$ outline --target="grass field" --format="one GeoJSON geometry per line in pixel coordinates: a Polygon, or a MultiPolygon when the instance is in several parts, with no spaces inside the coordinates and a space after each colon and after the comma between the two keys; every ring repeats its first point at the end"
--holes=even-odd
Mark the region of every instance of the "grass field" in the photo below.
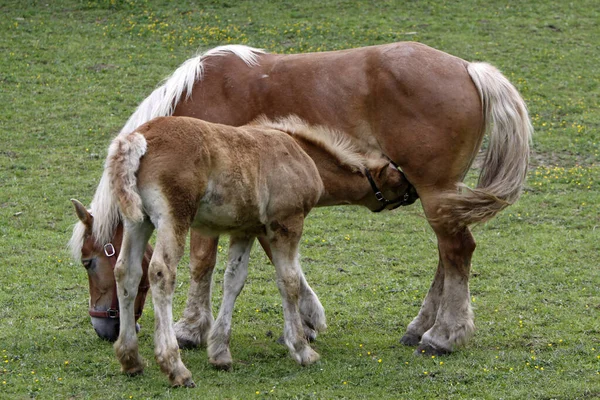
{"type": "MultiPolygon", "coordinates": [[[[482,1],[210,1],[24,1],[0,0],[0,259],[0,398],[121,399],[162,398],[300,398],[585,399],[600,398],[600,15],[597,2],[588,0],[573,2],[534,0],[528,2],[482,1]],[[302,250],[303,268],[327,311],[329,329],[313,344],[323,360],[303,369],[288,357],[286,349],[275,342],[282,325],[280,301],[274,280],[274,271],[260,251],[253,252],[248,283],[237,304],[232,337],[233,373],[217,372],[208,365],[205,349],[183,351],[182,356],[199,387],[192,389],[171,389],[153,360],[152,339],[153,313],[149,305],[141,321],[140,350],[148,362],[144,375],[131,379],[121,374],[110,344],[97,339],[87,316],[87,281],[83,267],[71,261],[65,247],[76,219],[68,199],[76,197],[88,205],[97,183],[110,138],[117,133],[138,104],[167,74],[197,51],[228,43],[240,43],[284,53],[332,50],[405,40],[419,41],[468,60],[489,62],[500,68],[518,88],[528,104],[536,132],[532,164],[523,199],[488,224],[473,229],[478,246],[473,259],[471,288],[477,328],[476,337],[454,354],[441,358],[416,357],[398,342],[407,324],[415,316],[431,281],[437,261],[436,243],[418,204],[383,215],[370,214],[366,209],[335,207],[313,211],[307,221],[302,250]]],[[[181,263],[174,311],[177,318],[182,311],[189,281],[186,264],[181,263]]],[[[214,299],[218,307],[225,257],[218,258],[214,299]]]]}

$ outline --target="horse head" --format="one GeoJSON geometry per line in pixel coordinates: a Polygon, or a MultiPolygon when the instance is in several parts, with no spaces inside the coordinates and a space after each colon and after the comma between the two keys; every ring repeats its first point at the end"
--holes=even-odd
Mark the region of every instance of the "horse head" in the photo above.
{"type": "MultiPolygon", "coordinates": [[[[119,311],[116,288],[116,284],[113,270],[120,251],[123,235],[122,223],[118,225],[112,239],[109,243],[101,244],[97,243],[92,233],[94,217],[79,201],[72,199],[73,204],[80,223],[75,226],[73,236],[70,243],[74,254],[80,255],[81,262],[87,272],[89,285],[89,313],[93,327],[100,338],[113,342],[118,338],[119,330],[119,311]]],[[[152,253],[152,247],[148,245],[143,261],[144,274],[141,280],[135,302],[136,321],[141,316],[147,291],[149,287],[147,276],[147,269],[152,253]]],[[[135,326],[139,331],[139,325],[135,326]]]]}
{"type": "Polygon", "coordinates": [[[365,204],[372,212],[379,212],[385,209],[391,210],[401,206],[409,205],[415,202],[419,197],[413,185],[407,180],[405,175],[393,161],[390,161],[381,166],[373,167],[365,169],[365,174],[370,184],[375,196],[369,196],[372,204],[365,204]]]}

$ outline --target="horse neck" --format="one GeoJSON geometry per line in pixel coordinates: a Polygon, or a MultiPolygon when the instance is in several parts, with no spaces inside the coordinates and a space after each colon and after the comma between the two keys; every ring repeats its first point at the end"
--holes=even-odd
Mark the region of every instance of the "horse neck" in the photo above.
{"type": "Polygon", "coordinates": [[[362,170],[357,171],[345,165],[340,165],[338,158],[322,148],[306,140],[296,137],[297,141],[303,149],[314,161],[324,186],[324,191],[316,206],[326,206],[344,204],[356,204],[360,205],[365,197],[369,195],[371,188],[362,170]]]}

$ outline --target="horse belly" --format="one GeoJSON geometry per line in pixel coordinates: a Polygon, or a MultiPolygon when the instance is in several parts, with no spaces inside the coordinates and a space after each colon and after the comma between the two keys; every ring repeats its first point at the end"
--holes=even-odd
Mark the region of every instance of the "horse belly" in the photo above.
{"type": "Polygon", "coordinates": [[[235,179],[227,174],[227,179],[221,175],[220,183],[215,180],[209,182],[207,189],[199,204],[196,214],[192,223],[192,227],[205,233],[212,235],[224,233],[235,233],[246,232],[250,234],[258,234],[264,230],[260,220],[259,206],[260,202],[253,184],[254,180],[247,177],[235,179]]]}

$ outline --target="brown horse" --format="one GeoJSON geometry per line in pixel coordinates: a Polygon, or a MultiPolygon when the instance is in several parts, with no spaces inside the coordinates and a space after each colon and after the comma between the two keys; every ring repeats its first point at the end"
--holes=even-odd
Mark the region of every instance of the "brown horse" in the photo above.
{"type": "MultiPolygon", "coordinates": [[[[303,366],[312,363],[320,357],[308,344],[302,324],[303,317],[318,332],[326,327],[323,307],[305,279],[298,261],[298,248],[305,216],[315,205],[358,204],[374,210],[382,209],[381,198],[404,199],[410,188],[402,173],[385,156],[369,151],[361,151],[347,137],[324,128],[309,127],[293,116],[277,123],[262,119],[253,125],[237,128],[184,117],[163,117],[148,122],[128,135],[119,135],[111,144],[105,167],[111,188],[104,207],[117,207],[120,216],[117,220],[93,217],[76,206],[82,224],[94,231],[118,232],[122,218],[123,234],[121,251],[114,269],[120,309],[120,330],[115,349],[124,373],[133,374],[143,371],[143,363],[138,352],[134,313],[135,300],[144,274],[142,262],[152,230],[157,229],[157,243],[147,271],[155,309],[155,354],[162,371],[168,375],[172,386],[194,386],[190,373],[181,361],[172,319],[172,303],[177,265],[183,253],[186,235],[190,229],[208,236],[231,233],[229,259],[225,275],[223,303],[208,340],[208,355],[215,366],[229,369],[232,361],[229,349],[231,322],[234,303],[245,282],[250,249],[256,235],[265,236],[271,248],[284,310],[284,341],[294,359],[303,366]]],[[[393,207],[397,201],[388,201],[383,208],[393,207]]],[[[115,238],[93,238],[106,243],[115,238]]]]}
{"type": "MultiPolygon", "coordinates": [[[[486,63],[471,63],[418,43],[408,42],[331,52],[289,55],[270,54],[244,46],[224,46],[188,60],[161,86],[142,102],[121,132],[126,134],[153,117],[168,115],[183,115],[235,126],[245,124],[262,114],[272,118],[293,113],[312,124],[324,125],[341,131],[366,147],[384,153],[399,165],[418,192],[426,215],[438,239],[439,261],[434,280],[418,314],[408,327],[401,341],[407,345],[419,345],[417,353],[436,354],[449,352],[469,338],[474,330],[468,285],[471,257],[476,245],[467,225],[491,218],[498,212],[518,199],[526,174],[532,129],[525,104],[516,90],[498,70],[486,63]],[[480,147],[487,130],[489,141],[477,188],[469,189],[461,183],[480,147]]],[[[191,283],[185,312],[175,328],[179,342],[188,345],[204,344],[213,319],[210,304],[210,285],[217,249],[217,239],[204,237],[193,233],[191,237],[191,283]]],[[[94,215],[106,214],[115,218],[114,210],[102,209],[103,198],[108,192],[108,180],[103,176],[92,204],[94,215]]],[[[97,232],[100,237],[110,237],[112,232],[97,232]]]]}

